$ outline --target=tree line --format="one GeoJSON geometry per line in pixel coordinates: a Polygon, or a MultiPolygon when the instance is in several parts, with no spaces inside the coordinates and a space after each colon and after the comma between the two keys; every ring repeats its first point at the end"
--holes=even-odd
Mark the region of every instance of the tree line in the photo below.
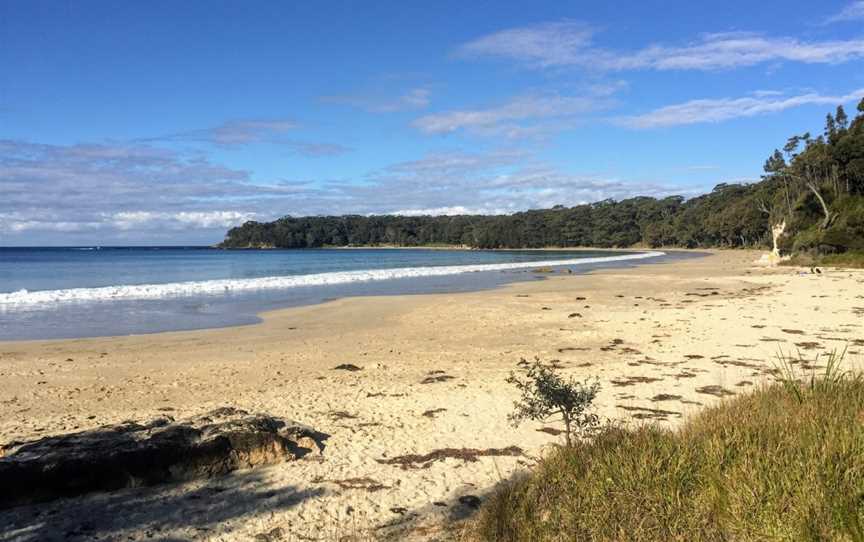
{"type": "Polygon", "coordinates": [[[781,247],[786,251],[835,252],[864,249],[864,98],[851,122],[842,106],[827,116],[824,133],[815,138],[808,133],[793,136],[767,159],[761,181],[743,184],[719,184],[709,193],[689,199],[677,195],[663,198],[637,197],[616,201],[608,200],[571,207],[560,206],[505,215],[414,216],[399,215],[287,216],[269,223],[251,221],[229,230],[221,248],[316,248],[328,246],[412,246],[451,245],[487,249],[500,248],[669,246],[674,247],[759,247],[771,245],[771,225],[787,224],[781,247]]]}

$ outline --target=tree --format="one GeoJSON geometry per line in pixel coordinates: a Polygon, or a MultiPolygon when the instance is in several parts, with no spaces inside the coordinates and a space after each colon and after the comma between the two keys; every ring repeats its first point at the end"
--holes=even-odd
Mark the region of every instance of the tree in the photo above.
{"type": "MultiPolygon", "coordinates": [[[[763,170],[770,176],[778,176],[783,183],[784,189],[784,196],[786,204],[787,212],[791,216],[792,208],[787,177],[785,174],[787,163],[780,151],[775,149],[774,153],[768,158],[763,166],[763,170]]],[[[789,139],[783,149],[792,160],[795,156],[794,153],[799,143],[799,136],[794,136],[789,139]]]]}
{"type": "Polygon", "coordinates": [[[817,176],[813,174],[811,170],[808,170],[805,179],[804,177],[805,185],[815,196],[820,204],[824,217],[821,227],[823,229],[827,229],[834,217],[829,208],[819,188],[819,180],[817,176]]]}
{"type": "Polygon", "coordinates": [[[790,160],[794,159],[798,147],[801,140],[801,136],[796,135],[789,138],[786,144],[783,149],[789,159],[790,160]]]}
{"type": "MultiPolygon", "coordinates": [[[[534,362],[529,368],[525,379],[520,379],[513,373],[508,377],[507,382],[515,385],[521,394],[520,400],[514,403],[516,411],[507,417],[516,427],[525,419],[541,421],[546,420],[555,415],[561,415],[565,428],[565,438],[567,446],[572,446],[573,436],[589,436],[599,427],[599,417],[592,412],[593,402],[600,388],[599,382],[587,380],[580,382],[572,378],[565,380],[550,367],[542,364],[536,357],[534,362]]],[[[523,358],[521,363],[527,363],[523,358]]]]}
{"type": "MultiPolygon", "coordinates": [[[[777,173],[783,170],[786,166],[786,162],[781,152],[777,149],[775,149],[772,155],[768,158],[763,166],[764,171],[769,174],[777,173]]],[[[791,139],[784,148],[785,149],[789,147],[791,139]]]]}
{"type": "Polygon", "coordinates": [[[833,116],[829,113],[826,117],[826,121],[824,133],[826,139],[830,141],[832,140],[836,133],[837,128],[835,120],[833,116]]]}
{"type": "Polygon", "coordinates": [[[835,117],[836,124],[839,131],[845,131],[848,126],[848,118],[842,105],[838,105],[836,110],[835,117]]]}

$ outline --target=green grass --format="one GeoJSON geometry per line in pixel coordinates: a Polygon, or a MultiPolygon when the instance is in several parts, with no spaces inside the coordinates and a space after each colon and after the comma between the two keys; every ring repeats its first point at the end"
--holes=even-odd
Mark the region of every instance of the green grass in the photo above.
{"type": "Polygon", "coordinates": [[[864,251],[850,251],[840,254],[826,255],[821,257],[818,259],[819,265],[834,267],[849,268],[864,268],[864,251]]]}
{"type": "Polygon", "coordinates": [[[817,361],[824,368],[818,378],[801,375],[801,364],[783,358],[782,381],[700,412],[676,432],[648,425],[637,429],[608,427],[595,440],[556,450],[529,475],[501,485],[485,505],[475,524],[472,537],[488,541],[577,540],[607,541],[632,540],[659,541],[864,540],[864,379],[838,369],[841,355],[817,361]]]}
{"type": "Polygon", "coordinates": [[[785,265],[809,267],[815,266],[824,267],[851,268],[864,268],[864,251],[849,251],[843,253],[812,256],[802,254],[793,256],[785,265]]]}

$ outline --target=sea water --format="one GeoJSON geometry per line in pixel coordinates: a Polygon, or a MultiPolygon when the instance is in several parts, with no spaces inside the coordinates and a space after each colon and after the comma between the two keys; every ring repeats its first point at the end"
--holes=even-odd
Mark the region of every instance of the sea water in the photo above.
{"type": "Polygon", "coordinates": [[[671,257],[661,252],[559,251],[512,251],[353,249],[225,251],[202,247],[65,247],[61,248],[0,248],[0,340],[42,339],[134,334],[238,325],[258,322],[257,313],[277,308],[309,304],[344,296],[410,294],[485,289],[518,280],[533,280],[543,276],[531,271],[539,267],[565,268],[578,273],[604,267],[659,261],[671,257]]]}

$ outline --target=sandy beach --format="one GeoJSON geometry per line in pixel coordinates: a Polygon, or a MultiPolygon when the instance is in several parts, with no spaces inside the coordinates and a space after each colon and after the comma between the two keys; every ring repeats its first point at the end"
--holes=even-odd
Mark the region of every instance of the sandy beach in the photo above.
{"type": "Polygon", "coordinates": [[[566,374],[600,379],[599,414],[606,419],[673,426],[698,409],[748,390],[769,378],[779,351],[814,356],[848,346],[848,364],[858,365],[864,351],[864,271],[826,270],[817,275],[792,267],[769,269],[754,265],[761,253],[748,251],[716,251],[703,258],[600,271],[586,275],[548,274],[543,281],[521,282],[484,292],[344,299],[265,314],[262,324],[233,328],[113,338],[0,343],[0,444],[164,415],[187,417],[225,405],[295,419],[329,435],[323,455],[204,481],[95,495],[0,511],[0,540],[330,540],[342,537],[377,538],[392,535],[422,539],[434,537],[444,520],[469,516],[476,502],[499,481],[533,464],[550,446],[563,441],[556,423],[511,426],[507,420],[516,393],[504,380],[523,358],[553,362],[566,374]],[[469,449],[455,457],[405,458],[448,449],[469,449]],[[359,371],[333,370],[340,364],[356,365],[359,371]]]}

